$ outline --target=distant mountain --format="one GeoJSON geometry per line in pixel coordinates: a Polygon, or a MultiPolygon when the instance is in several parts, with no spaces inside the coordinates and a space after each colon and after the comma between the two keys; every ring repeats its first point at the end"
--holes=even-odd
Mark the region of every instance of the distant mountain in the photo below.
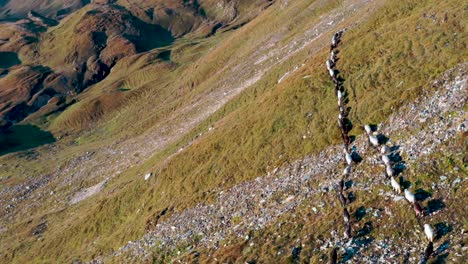
{"type": "MultiPolygon", "coordinates": [[[[201,37],[211,35],[222,26],[228,27],[243,23],[252,18],[252,12],[238,12],[236,8],[239,4],[230,3],[223,12],[212,10],[211,3],[207,3],[208,9],[204,9],[198,1],[164,1],[160,0],[146,1],[94,1],[89,4],[85,1],[77,2],[49,1],[45,3],[41,1],[18,1],[8,1],[2,8],[5,19],[18,18],[13,22],[0,23],[0,57],[3,61],[2,72],[5,77],[0,79],[0,87],[8,87],[8,91],[0,91],[4,94],[0,111],[0,130],[20,121],[48,104],[46,114],[62,109],[86,88],[105,79],[112,69],[121,59],[169,45],[176,39],[189,34],[201,37]],[[42,67],[43,74],[40,79],[28,78],[29,82],[18,84],[13,80],[21,81],[14,75],[19,73],[37,76],[32,72],[35,67],[42,67]],[[30,92],[23,95],[15,94],[14,89],[24,89],[30,92]],[[66,18],[62,17],[71,12],[66,18]]],[[[262,1],[256,1],[257,12],[262,5],[262,1]]],[[[256,2],[242,5],[252,6],[256,2]]]]}
{"type": "Polygon", "coordinates": [[[0,21],[5,20],[15,20],[25,18],[30,11],[34,11],[44,16],[50,17],[55,19],[60,18],[82,7],[90,2],[90,0],[49,0],[45,1],[29,0],[0,0],[0,21]]]}

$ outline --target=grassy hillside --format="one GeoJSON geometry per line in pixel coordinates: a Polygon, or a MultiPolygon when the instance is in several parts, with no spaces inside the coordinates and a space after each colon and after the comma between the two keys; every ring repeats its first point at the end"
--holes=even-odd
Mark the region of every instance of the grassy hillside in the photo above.
{"type": "MultiPolygon", "coordinates": [[[[8,229],[0,234],[0,252],[6,262],[21,263],[27,260],[43,264],[51,261],[66,262],[76,259],[88,260],[142,236],[147,228],[153,228],[156,219],[162,220],[175,211],[191,207],[200,202],[211,202],[215,192],[262,175],[275,168],[339,142],[339,134],[336,128],[336,102],[324,64],[331,35],[340,28],[349,28],[341,45],[339,67],[346,79],[345,85],[350,92],[351,117],[355,126],[351,134],[361,134],[360,126],[369,122],[380,122],[401,105],[414,99],[440,74],[467,59],[465,14],[457,0],[439,1],[376,1],[344,15],[343,9],[350,1],[301,1],[276,2],[247,24],[235,30],[227,30],[205,39],[188,37],[180,39],[165,50],[153,50],[122,59],[104,81],[91,87],[79,96],[79,102],[58,116],[51,116],[51,130],[69,134],[54,155],[47,154],[48,148],[37,149],[44,162],[57,162],[43,166],[45,171],[68,168],[78,170],[71,161],[79,154],[91,151],[133,138],[141,140],[135,146],[145,146],[155,133],[172,139],[149,154],[150,158],[142,157],[139,164],[115,174],[101,193],[70,207],[66,202],[57,202],[53,196],[42,197],[32,212],[22,203],[12,221],[4,224],[8,229]],[[325,17],[338,22],[342,16],[344,21],[323,28],[314,41],[302,41],[325,17]],[[47,220],[47,230],[39,238],[31,233],[31,229],[47,220]],[[247,77],[258,77],[258,81],[236,93],[247,77]],[[156,175],[147,183],[141,178],[150,170],[156,175]],[[214,107],[226,94],[232,94],[227,103],[214,107]],[[200,121],[180,130],[181,124],[192,119],[200,121]],[[297,66],[298,68],[279,83],[279,79],[297,66]],[[292,45],[295,41],[305,43],[305,49],[292,45]],[[169,49],[170,57],[162,56],[169,49]],[[158,217],[167,208],[168,214],[158,217]],[[256,64],[264,55],[265,60],[256,64]]],[[[89,178],[78,180],[69,185],[55,179],[44,190],[67,194],[73,189],[89,187],[103,179],[89,168],[89,178]]],[[[34,164],[38,161],[26,161],[15,155],[1,157],[7,163],[34,164]]],[[[337,216],[331,215],[312,223],[325,233],[328,229],[327,222],[337,216]]],[[[96,163],[105,162],[110,157],[96,156],[96,163]]],[[[274,245],[287,247],[291,244],[289,240],[274,245]]],[[[120,156],[138,155],[130,151],[120,156]]],[[[313,232],[306,228],[300,235],[313,232]]],[[[220,251],[226,257],[230,252],[220,251]]],[[[18,177],[9,181],[20,181],[18,177]]]]}

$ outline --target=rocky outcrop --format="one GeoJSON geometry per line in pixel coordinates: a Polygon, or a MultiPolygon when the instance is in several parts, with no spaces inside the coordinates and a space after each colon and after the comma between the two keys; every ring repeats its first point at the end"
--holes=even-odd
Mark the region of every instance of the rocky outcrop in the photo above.
{"type": "Polygon", "coordinates": [[[137,53],[136,47],[132,42],[125,38],[121,36],[115,36],[108,40],[106,47],[101,51],[100,56],[100,61],[104,64],[109,68],[113,67],[119,60],[127,56],[133,55],[137,53]]]}

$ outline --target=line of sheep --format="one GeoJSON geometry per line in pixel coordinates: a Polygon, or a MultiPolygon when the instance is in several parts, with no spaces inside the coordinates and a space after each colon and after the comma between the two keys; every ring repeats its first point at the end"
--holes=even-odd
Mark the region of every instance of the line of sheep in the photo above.
{"type": "MultiPolygon", "coordinates": [[[[344,234],[347,239],[351,238],[351,231],[350,216],[346,206],[348,205],[347,201],[344,195],[344,181],[350,175],[352,171],[353,158],[352,153],[349,149],[350,139],[348,133],[352,128],[352,124],[348,118],[348,110],[346,107],[346,92],[343,86],[343,80],[337,76],[339,72],[335,67],[338,59],[336,47],[337,48],[345,29],[342,29],[334,34],[330,48],[330,57],[326,62],[326,67],[329,74],[333,81],[338,102],[339,113],[338,120],[338,124],[344,144],[344,152],[346,164],[343,174],[338,183],[338,198],[343,207],[343,214],[345,225],[345,230],[344,234]]],[[[393,154],[385,144],[381,144],[379,139],[372,130],[371,125],[365,125],[364,130],[368,136],[369,142],[375,148],[380,148],[380,152],[382,160],[385,166],[386,175],[390,178],[390,182],[393,189],[398,194],[402,192],[402,186],[395,178],[396,174],[395,170],[392,166],[392,161],[390,157],[393,154]]],[[[422,262],[426,262],[430,258],[433,253],[434,229],[428,224],[424,224],[423,230],[429,241],[424,253],[424,257],[422,262]]],[[[408,189],[404,189],[404,195],[406,199],[411,205],[417,217],[423,217],[424,213],[414,194],[408,189]]],[[[330,263],[337,263],[337,249],[336,247],[331,251],[330,263]]]]}
{"type": "MultiPolygon", "coordinates": [[[[337,98],[339,112],[338,119],[338,125],[344,145],[344,155],[346,166],[341,177],[338,182],[338,198],[343,208],[343,216],[345,229],[344,236],[349,239],[352,235],[350,216],[349,212],[347,208],[348,202],[344,195],[345,189],[345,181],[350,175],[352,171],[353,157],[353,153],[349,150],[350,138],[348,134],[352,128],[352,124],[348,118],[348,110],[346,107],[346,92],[343,86],[343,80],[338,77],[338,72],[335,67],[338,60],[336,48],[340,42],[345,29],[342,29],[334,34],[330,50],[330,57],[326,62],[326,67],[333,81],[337,98]]],[[[337,248],[335,247],[331,253],[331,263],[336,263],[337,259],[337,248]]]]}
{"type": "MultiPolygon", "coordinates": [[[[365,125],[364,128],[365,131],[368,136],[368,140],[371,146],[375,148],[379,151],[380,150],[381,159],[385,166],[385,170],[387,177],[390,181],[392,188],[397,194],[401,194],[403,189],[401,183],[394,177],[398,175],[392,165],[392,161],[391,156],[393,153],[387,145],[381,143],[379,139],[375,134],[370,125],[365,125]]],[[[433,253],[434,231],[430,224],[423,224],[423,230],[429,242],[425,250],[424,254],[423,263],[429,259],[433,253]]],[[[416,199],[415,195],[407,188],[403,190],[404,196],[409,203],[412,207],[414,211],[419,223],[419,219],[425,216],[424,212],[421,206],[416,199]]]]}

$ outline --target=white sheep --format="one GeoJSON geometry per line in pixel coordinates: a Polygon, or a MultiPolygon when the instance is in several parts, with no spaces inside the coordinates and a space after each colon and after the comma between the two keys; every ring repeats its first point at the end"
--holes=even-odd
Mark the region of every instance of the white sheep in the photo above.
{"type": "Polygon", "coordinates": [[[329,69],[329,73],[332,78],[335,77],[335,71],[333,69],[329,69]]]}
{"type": "Polygon", "coordinates": [[[369,134],[369,140],[370,142],[374,147],[378,147],[379,145],[379,141],[377,137],[369,134]]]}
{"type": "Polygon", "coordinates": [[[386,166],[389,166],[390,164],[390,159],[388,155],[382,155],[382,160],[386,166]]]}
{"type": "Polygon", "coordinates": [[[381,154],[386,154],[388,151],[388,147],[385,145],[384,144],[381,148],[381,154]]]}
{"type": "Polygon", "coordinates": [[[364,128],[367,134],[370,135],[372,132],[372,130],[370,126],[369,125],[365,125],[364,128]]]}
{"type": "Polygon", "coordinates": [[[398,192],[396,193],[401,193],[401,185],[397,182],[399,181],[396,181],[394,177],[391,177],[391,185],[394,191],[398,192]]]}
{"type": "Polygon", "coordinates": [[[405,198],[411,203],[417,202],[416,201],[415,195],[410,191],[411,190],[406,189],[405,188],[404,195],[405,193],[405,198]]]}
{"type": "Polygon", "coordinates": [[[340,117],[339,115],[338,120],[338,124],[339,128],[343,128],[343,123],[341,118],[340,117]]]}
{"type": "Polygon", "coordinates": [[[392,177],[395,176],[395,172],[391,165],[390,164],[386,166],[386,173],[388,177],[392,177]]]}
{"type": "Polygon", "coordinates": [[[351,165],[352,161],[353,161],[352,158],[351,154],[349,152],[345,151],[345,159],[347,164],[350,165],[351,165]]]}
{"type": "Polygon", "coordinates": [[[340,90],[337,91],[337,96],[339,100],[342,99],[343,95],[342,91],[340,90]]]}
{"type": "Polygon", "coordinates": [[[337,44],[337,34],[335,33],[332,38],[332,46],[336,46],[337,44]]]}
{"type": "Polygon", "coordinates": [[[327,60],[326,63],[327,70],[328,70],[332,69],[333,65],[331,61],[332,60],[327,60]]]}
{"type": "Polygon", "coordinates": [[[344,176],[345,175],[349,175],[351,173],[352,169],[352,167],[351,166],[347,166],[343,171],[344,176]]]}
{"type": "Polygon", "coordinates": [[[434,238],[434,231],[430,225],[428,224],[424,224],[424,232],[426,235],[426,236],[430,242],[433,242],[434,238]]]}

